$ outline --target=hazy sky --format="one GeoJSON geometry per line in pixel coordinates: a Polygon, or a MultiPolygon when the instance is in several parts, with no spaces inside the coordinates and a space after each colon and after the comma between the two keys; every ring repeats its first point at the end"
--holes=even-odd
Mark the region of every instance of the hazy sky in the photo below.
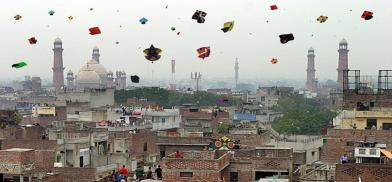
{"type": "Polygon", "coordinates": [[[130,74],[151,78],[152,69],[156,80],[159,76],[170,77],[170,59],[175,58],[177,77],[189,77],[191,71],[199,71],[206,77],[234,77],[234,58],[239,57],[240,78],[285,78],[306,79],[307,50],[310,46],[314,47],[316,56],[316,74],[319,79],[329,78],[336,80],[336,71],[338,60],[338,43],[344,37],[349,42],[349,68],[363,70],[364,74],[376,74],[378,69],[392,69],[392,33],[392,0],[387,0],[1,0],[0,13],[1,41],[0,50],[0,78],[10,78],[27,74],[47,78],[52,78],[53,54],[52,50],[54,38],[59,37],[63,40],[65,74],[70,68],[75,73],[91,58],[92,48],[96,45],[100,48],[101,62],[108,70],[123,70],[130,74]],[[144,59],[142,51],[152,44],[163,50],[161,59],[153,64],[144,59]],[[210,46],[212,51],[210,57],[203,60],[197,57],[196,48],[210,46]],[[200,24],[190,18],[196,10],[201,10],[208,13],[204,24],[200,24]],[[295,40],[281,45],[278,35],[293,32],[295,40]],[[224,21],[235,21],[234,29],[224,34],[221,30],[224,21]],[[367,21],[360,18],[364,10],[374,11],[374,18],[367,21]],[[10,65],[21,60],[27,61],[28,66],[21,69],[13,69],[10,65]],[[89,35],[88,28],[99,26],[103,34],[93,36],[89,35]],[[315,20],[321,15],[329,16],[327,22],[321,24],[315,20]],[[34,35],[39,42],[35,45],[30,45],[27,39],[34,35]],[[142,26],[138,20],[144,16],[150,21],[142,26]],[[280,62],[273,66],[269,60],[275,56],[280,62]],[[278,5],[278,10],[272,12],[268,7],[274,4],[278,5]],[[13,17],[19,13],[23,18],[16,22],[13,17]],[[52,17],[47,14],[50,10],[56,11],[52,17]],[[71,21],[67,20],[68,15],[75,18],[71,21]],[[169,30],[172,26],[177,28],[175,32],[169,30]],[[91,12],[88,8],[95,8],[91,12]],[[178,30],[181,35],[176,35],[178,30]]]}

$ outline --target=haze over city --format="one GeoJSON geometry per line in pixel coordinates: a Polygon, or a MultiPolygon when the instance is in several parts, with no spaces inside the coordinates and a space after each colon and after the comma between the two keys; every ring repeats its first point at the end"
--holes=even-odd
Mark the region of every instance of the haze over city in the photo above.
{"type": "Polygon", "coordinates": [[[153,70],[155,79],[170,78],[170,59],[176,59],[176,78],[189,78],[190,72],[201,72],[206,80],[216,78],[234,78],[234,66],[235,58],[239,57],[239,71],[240,79],[289,79],[306,80],[307,51],[310,46],[315,49],[315,63],[316,75],[320,80],[325,79],[336,80],[338,60],[338,43],[344,37],[348,42],[350,69],[361,69],[364,73],[375,74],[377,70],[390,66],[392,56],[389,52],[392,46],[391,39],[392,20],[390,22],[392,2],[387,0],[372,1],[342,0],[283,0],[277,1],[235,0],[195,1],[164,0],[160,1],[152,0],[116,0],[112,1],[100,0],[70,0],[66,1],[54,0],[21,0],[2,2],[0,25],[2,28],[0,49],[4,52],[0,55],[2,63],[0,78],[5,79],[30,75],[50,79],[53,63],[53,42],[58,36],[63,42],[63,60],[66,73],[70,68],[75,74],[91,57],[93,47],[98,46],[101,54],[100,63],[108,70],[123,70],[129,75],[137,74],[142,78],[151,79],[153,70]],[[142,51],[152,44],[162,50],[162,58],[153,64],[145,59],[142,51]],[[211,56],[203,60],[197,57],[196,48],[211,46],[211,56]],[[200,24],[191,18],[196,9],[207,12],[205,23],[200,24]],[[294,33],[295,40],[282,45],[279,41],[279,34],[294,33]],[[226,21],[235,21],[233,31],[224,33],[220,30],[226,21]],[[374,18],[368,22],[360,18],[364,10],[374,11],[374,18]],[[88,35],[88,29],[95,26],[100,27],[102,33],[98,35],[88,35]],[[10,66],[18,61],[24,61],[29,65],[21,69],[15,69],[10,66]],[[329,17],[325,24],[315,21],[321,14],[329,17]],[[35,36],[38,44],[30,45],[26,39],[35,36]],[[278,4],[278,10],[274,11],[269,10],[271,4],[278,4]],[[138,22],[143,16],[149,21],[144,25],[138,22]],[[22,17],[18,22],[12,17],[19,13],[22,17]],[[279,64],[273,64],[269,62],[273,58],[278,58],[279,64]],[[50,10],[56,11],[53,16],[47,15],[50,10]],[[74,16],[73,21],[67,20],[68,16],[74,16]],[[176,31],[171,31],[170,27],[175,27],[176,31]]]}

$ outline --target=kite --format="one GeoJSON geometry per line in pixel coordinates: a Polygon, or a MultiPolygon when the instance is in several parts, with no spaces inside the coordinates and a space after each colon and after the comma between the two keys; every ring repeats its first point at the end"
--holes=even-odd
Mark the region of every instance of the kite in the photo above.
{"type": "Polygon", "coordinates": [[[13,19],[18,20],[22,18],[22,16],[18,14],[13,17],[15,18],[13,19]]]}
{"type": "Polygon", "coordinates": [[[28,39],[29,43],[32,44],[36,44],[37,42],[36,38],[34,37],[32,37],[28,39]]]}
{"type": "Polygon", "coordinates": [[[51,10],[47,13],[51,16],[53,16],[55,12],[52,10],[51,10]]]}
{"type": "Polygon", "coordinates": [[[162,51],[161,49],[157,48],[156,48],[152,45],[151,44],[150,48],[148,48],[143,51],[145,55],[145,58],[153,63],[155,61],[159,60],[161,56],[160,54],[162,51]]]}
{"type": "Polygon", "coordinates": [[[210,53],[210,47],[202,47],[198,49],[197,50],[199,59],[200,58],[205,59],[207,57],[209,57],[210,53]]]}
{"type": "Polygon", "coordinates": [[[280,39],[280,41],[283,45],[284,44],[292,40],[294,40],[294,36],[291,32],[290,34],[285,34],[279,35],[280,39]]]}
{"type": "Polygon", "coordinates": [[[73,16],[68,16],[68,20],[73,20],[73,16]]]}
{"type": "Polygon", "coordinates": [[[102,34],[101,33],[101,32],[99,28],[100,27],[93,27],[89,29],[90,35],[102,34]]]}
{"type": "Polygon", "coordinates": [[[90,8],[90,11],[93,11],[93,8],[90,8]]]}
{"type": "Polygon", "coordinates": [[[364,11],[361,17],[362,18],[366,20],[369,20],[373,18],[373,12],[369,11],[364,11]]]}
{"type": "Polygon", "coordinates": [[[119,44],[119,41],[114,42],[117,44],[119,44]]]}
{"type": "Polygon", "coordinates": [[[230,22],[225,22],[223,28],[221,30],[225,33],[232,30],[234,26],[234,21],[228,21],[230,22]]]}
{"type": "Polygon", "coordinates": [[[12,67],[15,68],[21,68],[25,66],[26,66],[28,65],[24,62],[18,62],[20,63],[13,64],[12,67]]]}
{"type": "Polygon", "coordinates": [[[175,31],[175,27],[171,27],[171,30],[174,31],[175,31]]]}
{"type": "Polygon", "coordinates": [[[181,34],[179,33],[181,32],[177,32],[177,35],[181,34]]]}
{"type": "Polygon", "coordinates": [[[327,21],[328,17],[326,16],[321,15],[321,16],[318,17],[317,20],[318,21],[321,23],[323,23],[327,21]]]}
{"type": "Polygon", "coordinates": [[[223,105],[227,104],[228,100],[223,98],[219,98],[217,102],[218,105],[223,105]]]}
{"type": "Polygon", "coordinates": [[[277,64],[278,63],[278,59],[274,58],[272,58],[270,62],[273,64],[277,64]]]}
{"type": "Polygon", "coordinates": [[[199,10],[195,10],[197,11],[193,14],[192,19],[197,20],[198,23],[204,23],[205,21],[205,17],[207,14],[208,13],[199,10]]]}
{"type": "Polygon", "coordinates": [[[270,8],[272,10],[277,10],[278,9],[277,5],[271,5],[270,8]]]}
{"type": "Polygon", "coordinates": [[[149,20],[145,18],[145,17],[142,18],[138,21],[142,24],[146,24],[148,21],[149,20]]]}
{"type": "Polygon", "coordinates": [[[139,79],[141,79],[136,75],[132,75],[134,76],[130,76],[131,81],[134,83],[139,83],[139,79]]]}

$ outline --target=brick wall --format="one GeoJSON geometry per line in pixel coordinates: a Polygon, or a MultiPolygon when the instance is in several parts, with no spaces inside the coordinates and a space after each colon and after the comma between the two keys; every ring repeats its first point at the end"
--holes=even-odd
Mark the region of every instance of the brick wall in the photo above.
{"type": "Polygon", "coordinates": [[[259,135],[255,134],[234,134],[220,135],[217,137],[221,137],[226,136],[232,140],[240,140],[241,148],[247,148],[252,149],[252,148],[264,146],[270,142],[270,136],[268,133],[264,133],[259,135]]]}
{"type": "Polygon", "coordinates": [[[56,150],[57,142],[56,140],[51,140],[33,139],[9,139],[5,140],[2,140],[1,143],[1,148],[2,150],[6,149],[15,148],[24,148],[38,150],[51,150],[55,151],[56,150]]]}
{"type": "Polygon", "coordinates": [[[354,146],[347,146],[347,142],[356,142],[363,141],[383,143],[387,145],[387,150],[392,150],[392,132],[387,130],[363,130],[341,129],[328,129],[327,135],[324,138],[324,144],[322,148],[322,156],[321,160],[325,162],[338,163],[341,155],[345,154],[349,154],[353,150],[354,146]]]}
{"type": "Polygon", "coordinates": [[[76,182],[74,181],[83,182],[91,182],[95,181],[96,172],[95,168],[74,168],[66,167],[62,167],[60,168],[53,168],[53,172],[55,173],[59,173],[64,182],[76,182]]]}
{"type": "Polygon", "coordinates": [[[144,143],[147,143],[147,154],[151,155],[158,154],[156,143],[157,141],[157,137],[155,132],[147,131],[143,132],[142,130],[140,133],[137,133],[128,135],[129,139],[128,137],[129,150],[131,153],[132,154],[143,154],[144,152],[144,143]]]}
{"type": "Polygon", "coordinates": [[[357,102],[361,102],[367,104],[370,102],[375,102],[375,106],[378,107],[392,107],[392,90],[384,90],[384,93],[379,95],[369,95],[371,94],[365,95],[361,95],[356,93],[355,90],[344,90],[343,93],[343,98],[344,102],[343,105],[343,109],[345,109],[349,110],[357,107],[357,102]]]}
{"type": "Polygon", "coordinates": [[[380,164],[358,164],[355,163],[351,164],[337,164],[336,167],[336,172],[335,176],[336,182],[358,182],[358,178],[361,177],[362,182],[391,182],[392,180],[392,166],[388,165],[380,164]]]}

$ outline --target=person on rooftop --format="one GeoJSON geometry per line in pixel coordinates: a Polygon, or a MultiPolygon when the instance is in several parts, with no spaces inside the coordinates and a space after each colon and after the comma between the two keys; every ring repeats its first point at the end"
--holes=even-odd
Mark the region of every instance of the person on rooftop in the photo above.
{"type": "Polygon", "coordinates": [[[348,158],[346,154],[344,154],[344,155],[340,157],[340,160],[342,164],[347,163],[348,163],[348,158]]]}

